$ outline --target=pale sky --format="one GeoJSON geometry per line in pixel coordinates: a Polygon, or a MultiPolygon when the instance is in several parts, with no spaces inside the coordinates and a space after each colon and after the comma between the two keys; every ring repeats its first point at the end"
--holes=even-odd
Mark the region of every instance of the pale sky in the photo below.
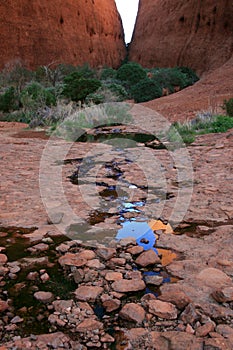
{"type": "Polygon", "coordinates": [[[139,0],[115,0],[118,10],[121,16],[125,33],[125,42],[128,43],[132,40],[131,39],[134,27],[137,14],[138,10],[138,6],[139,0]]]}

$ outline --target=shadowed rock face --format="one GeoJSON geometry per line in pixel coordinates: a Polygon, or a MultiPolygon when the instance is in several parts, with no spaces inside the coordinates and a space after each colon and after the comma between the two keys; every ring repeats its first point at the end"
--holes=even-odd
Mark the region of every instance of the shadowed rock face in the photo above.
{"type": "Polygon", "coordinates": [[[52,62],[79,65],[83,64],[87,62],[92,66],[106,65],[117,67],[125,56],[125,49],[123,29],[120,17],[117,11],[114,0],[104,0],[100,1],[92,0],[55,0],[51,1],[45,0],[5,0],[0,2],[0,31],[1,35],[0,46],[1,53],[0,64],[0,70],[4,65],[13,61],[19,60],[24,63],[30,68],[34,68],[40,65],[46,65],[52,62]]]}
{"type": "Polygon", "coordinates": [[[187,1],[175,0],[140,0],[138,16],[132,42],[130,48],[130,60],[136,61],[143,65],[148,67],[157,66],[188,66],[196,69],[199,74],[219,67],[227,61],[231,56],[233,52],[233,5],[232,1],[224,0],[191,0],[187,1]]]}

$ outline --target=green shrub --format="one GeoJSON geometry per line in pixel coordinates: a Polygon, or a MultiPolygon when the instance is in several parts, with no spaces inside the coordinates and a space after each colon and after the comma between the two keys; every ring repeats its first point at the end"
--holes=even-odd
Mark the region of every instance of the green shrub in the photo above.
{"type": "Polygon", "coordinates": [[[176,87],[180,87],[181,89],[187,86],[187,80],[186,75],[177,69],[175,68],[158,68],[160,69],[152,70],[153,77],[152,75],[152,80],[155,80],[161,87],[162,88],[167,88],[171,91],[169,92],[174,92],[174,88],[176,87]]]}
{"type": "Polygon", "coordinates": [[[14,87],[9,87],[4,93],[0,95],[0,110],[6,113],[11,111],[17,109],[17,98],[16,93],[14,87]]]}
{"type": "Polygon", "coordinates": [[[145,79],[147,75],[146,72],[140,64],[134,62],[130,62],[125,64],[124,64],[118,69],[117,74],[117,79],[121,81],[126,83],[126,85],[130,86],[130,85],[138,83],[141,80],[145,79]]]}
{"type": "Polygon", "coordinates": [[[216,116],[212,115],[208,112],[202,113],[196,118],[190,121],[183,123],[176,122],[172,125],[167,134],[167,138],[170,142],[174,142],[178,141],[178,137],[182,137],[183,141],[188,144],[191,143],[195,140],[195,136],[204,134],[225,132],[231,128],[233,128],[233,119],[232,117],[220,115],[216,116]]]}
{"type": "Polygon", "coordinates": [[[54,88],[45,88],[40,84],[36,82],[31,82],[33,83],[28,84],[23,90],[20,96],[20,100],[24,108],[25,107],[35,107],[35,108],[39,107],[55,105],[56,101],[54,88]]]}
{"type": "Polygon", "coordinates": [[[128,123],[132,121],[132,117],[129,112],[130,106],[126,104],[120,103],[106,103],[99,105],[93,105],[76,111],[66,119],[58,126],[54,132],[54,135],[67,139],[71,140],[76,141],[83,132],[83,128],[92,128],[102,126],[110,125],[123,124],[128,123]]]}
{"type": "Polygon", "coordinates": [[[91,79],[83,78],[80,72],[73,72],[65,77],[64,80],[64,84],[63,95],[68,98],[69,98],[73,101],[79,102],[78,101],[84,102],[85,98],[90,94],[95,92],[96,91],[101,87],[101,83],[99,80],[95,79],[91,79]]]}
{"type": "Polygon", "coordinates": [[[224,102],[223,108],[225,109],[228,116],[233,117],[233,98],[230,98],[232,99],[226,100],[224,102]]]}
{"type": "Polygon", "coordinates": [[[147,78],[143,80],[142,80],[135,85],[131,87],[130,92],[131,92],[131,96],[137,103],[141,102],[145,102],[154,99],[158,98],[162,96],[162,90],[160,85],[155,81],[151,79],[147,78]]]}
{"type": "Polygon", "coordinates": [[[76,67],[76,71],[79,73],[82,78],[90,79],[92,78],[96,78],[97,75],[96,70],[92,69],[87,63],[81,66],[76,67]]]}
{"type": "Polygon", "coordinates": [[[117,71],[112,68],[108,67],[104,68],[101,71],[100,79],[102,80],[115,79],[116,79],[117,73],[117,71]]]}
{"type": "Polygon", "coordinates": [[[199,80],[199,78],[194,70],[188,67],[177,67],[175,68],[181,72],[181,73],[185,74],[186,78],[186,84],[187,84],[186,86],[192,85],[199,80]]]}

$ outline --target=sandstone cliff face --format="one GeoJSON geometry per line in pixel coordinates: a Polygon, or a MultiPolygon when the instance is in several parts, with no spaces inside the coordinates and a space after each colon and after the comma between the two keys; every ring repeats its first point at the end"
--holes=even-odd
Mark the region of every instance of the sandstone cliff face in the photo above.
{"type": "Polygon", "coordinates": [[[140,0],[138,16],[132,42],[130,46],[130,60],[136,61],[143,65],[148,67],[157,66],[188,66],[196,69],[199,74],[216,68],[225,63],[231,56],[233,52],[233,2],[230,0],[188,0],[184,1],[178,0],[140,0]]]}
{"type": "Polygon", "coordinates": [[[52,62],[79,65],[87,62],[92,66],[106,65],[117,67],[125,56],[125,50],[124,37],[122,25],[114,0],[40,0],[5,0],[0,2],[0,70],[6,64],[12,61],[19,60],[26,64],[27,67],[34,68],[40,65],[46,65],[52,62]]]}

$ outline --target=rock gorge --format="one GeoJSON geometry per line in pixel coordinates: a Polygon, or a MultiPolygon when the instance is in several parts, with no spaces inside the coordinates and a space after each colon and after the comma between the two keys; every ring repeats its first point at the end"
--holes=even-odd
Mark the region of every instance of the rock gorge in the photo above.
{"type": "Polygon", "coordinates": [[[1,36],[0,47],[1,51],[0,70],[7,64],[13,63],[19,61],[32,69],[40,65],[47,65],[53,62],[57,63],[65,63],[77,65],[81,65],[87,62],[92,66],[106,65],[118,67],[124,58],[126,53],[122,23],[114,0],[104,0],[100,1],[94,0],[56,0],[52,1],[44,0],[5,0],[0,2],[0,28],[1,36]]]}
{"type": "Polygon", "coordinates": [[[219,67],[225,63],[233,55],[233,2],[226,0],[190,0],[186,1],[174,0],[140,0],[139,5],[139,10],[132,41],[129,52],[129,56],[130,60],[138,62],[144,66],[148,67],[161,66],[159,67],[174,66],[188,66],[194,69],[200,74],[219,67]]]}

